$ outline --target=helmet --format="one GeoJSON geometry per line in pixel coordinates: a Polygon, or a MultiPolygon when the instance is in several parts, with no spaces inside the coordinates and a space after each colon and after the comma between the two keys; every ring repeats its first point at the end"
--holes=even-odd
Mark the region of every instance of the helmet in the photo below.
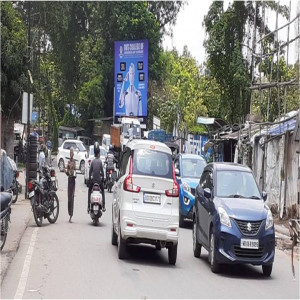
{"type": "Polygon", "coordinates": [[[96,157],[100,152],[100,147],[98,142],[95,142],[94,145],[94,153],[96,157]]]}

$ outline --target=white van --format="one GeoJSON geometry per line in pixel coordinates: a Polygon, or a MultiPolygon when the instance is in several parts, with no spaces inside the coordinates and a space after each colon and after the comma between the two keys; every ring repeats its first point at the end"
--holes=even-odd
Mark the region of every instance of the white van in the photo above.
{"type": "Polygon", "coordinates": [[[126,248],[128,243],[145,243],[155,245],[158,250],[165,247],[168,249],[169,264],[176,264],[179,227],[179,187],[176,181],[174,167],[170,148],[164,144],[159,142],[146,140],[132,140],[126,145],[121,157],[120,168],[118,178],[114,186],[112,213],[113,226],[112,227],[112,245],[118,245],[118,256],[121,260],[126,257],[126,248]]]}

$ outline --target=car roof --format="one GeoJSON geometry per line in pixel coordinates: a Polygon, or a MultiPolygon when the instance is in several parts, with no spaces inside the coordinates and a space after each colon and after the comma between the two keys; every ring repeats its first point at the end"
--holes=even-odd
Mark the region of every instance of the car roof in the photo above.
{"type": "Polygon", "coordinates": [[[207,165],[206,168],[211,167],[215,169],[216,170],[224,170],[231,171],[229,170],[236,171],[241,171],[248,172],[252,172],[250,168],[247,166],[236,163],[224,162],[215,162],[207,165]]]}
{"type": "MultiPolygon", "coordinates": [[[[99,146],[99,148],[105,150],[106,151],[105,147],[101,146],[99,146]]],[[[95,147],[94,146],[94,145],[90,145],[89,148],[95,147]]]]}
{"type": "Polygon", "coordinates": [[[163,152],[170,154],[172,154],[170,148],[166,145],[163,143],[156,141],[148,140],[136,139],[127,143],[126,147],[127,147],[133,150],[138,149],[146,149],[155,150],[163,152]]]}
{"type": "Polygon", "coordinates": [[[84,143],[80,140],[74,139],[67,139],[63,142],[65,143],[66,142],[78,143],[82,143],[82,144],[84,143]]]}
{"type": "Polygon", "coordinates": [[[182,153],[178,155],[181,156],[183,158],[195,158],[205,161],[205,160],[201,155],[195,154],[182,153]]]}

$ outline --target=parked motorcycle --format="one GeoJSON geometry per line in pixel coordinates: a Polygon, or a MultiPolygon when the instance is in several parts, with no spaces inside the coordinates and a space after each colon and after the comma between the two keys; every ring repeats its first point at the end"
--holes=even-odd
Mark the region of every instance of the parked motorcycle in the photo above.
{"type": "Polygon", "coordinates": [[[46,217],[51,224],[56,223],[59,213],[59,200],[56,194],[57,188],[57,182],[54,168],[43,167],[41,173],[40,180],[33,180],[28,183],[29,197],[31,204],[35,221],[38,227],[42,226],[43,220],[46,217]]]}
{"type": "Polygon", "coordinates": [[[18,199],[18,195],[22,192],[22,187],[20,183],[18,182],[19,172],[18,170],[14,170],[14,176],[11,189],[12,189],[13,194],[13,198],[12,203],[16,203],[17,199],[18,199]]]}
{"type": "Polygon", "coordinates": [[[99,184],[95,183],[93,186],[91,195],[89,211],[91,219],[92,219],[94,224],[98,224],[99,220],[99,219],[102,215],[102,210],[103,206],[101,189],[100,188],[99,184]]]}
{"type": "Polygon", "coordinates": [[[6,241],[8,230],[10,219],[12,201],[13,195],[11,190],[6,191],[2,191],[2,188],[1,190],[0,196],[1,206],[1,212],[0,216],[1,226],[1,235],[0,246],[0,250],[1,252],[3,248],[6,241]]]}

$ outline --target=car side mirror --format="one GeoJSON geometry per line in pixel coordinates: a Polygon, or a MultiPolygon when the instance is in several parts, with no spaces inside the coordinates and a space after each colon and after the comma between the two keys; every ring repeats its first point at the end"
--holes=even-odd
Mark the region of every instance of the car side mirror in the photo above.
{"type": "Polygon", "coordinates": [[[175,171],[175,175],[176,177],[180,177],[180,170],[176,168],[175,171]]]}
{"type": "Polygon", "coordinates": [[[262,197],[265,202],[267,199],[267,194],[264,190],[262,193],[262,197]]]}
{"type": "Polygon", "coordinates": [[[209,199],[211,198],[211,190],[209,188],[205,188],[204,191],[204,196],[209,199]]]}

